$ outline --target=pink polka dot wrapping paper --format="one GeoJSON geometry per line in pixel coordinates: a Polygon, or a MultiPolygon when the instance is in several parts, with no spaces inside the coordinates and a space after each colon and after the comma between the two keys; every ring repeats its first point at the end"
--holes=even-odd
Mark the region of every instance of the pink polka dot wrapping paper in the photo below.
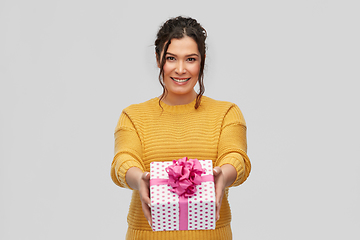
{"type": "MultiPolygon", "coordinates": [[[[196,186],[197,190],[193,196],[187,198],[187,208],[184,208],[180,203],[179,196],[175,193],[170,192],[171,187],[167,184],[155,185],[151,183],[153,179],[168,179],[168,175],[165,169],[174,163],[170,161],[168,162],[152,162],[150,165],[150,195],[151,201],[152,227],[153,231],[163,231],[186,230],[206,230],[215,229],[215,198],[214,181],[205,181],[196,186]],[[187,213],[182,212],[182,221],[180,221],[180,212],[185,210],[187,213]],[[186,226],[183,225],[187,222],[186,226]]],[[[212,160],[199,160],[203,169],[207,171],[202,175],[213,175],[212,168],[212,160]]]]}

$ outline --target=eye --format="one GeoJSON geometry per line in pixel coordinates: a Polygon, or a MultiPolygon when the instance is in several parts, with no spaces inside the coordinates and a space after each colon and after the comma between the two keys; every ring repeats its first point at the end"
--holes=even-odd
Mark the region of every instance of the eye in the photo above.
{"type": "Polygon", "coordinates": [[[170,61],[174,61],[176,59],[172,56],[168,56],[167,55],[166,60],[170,61]]]}
{"type": "Polygon", "coordinates": [[[188,58],[187,61],[192,62],[196,61],[196,59],[194,58],[188,58]]]}

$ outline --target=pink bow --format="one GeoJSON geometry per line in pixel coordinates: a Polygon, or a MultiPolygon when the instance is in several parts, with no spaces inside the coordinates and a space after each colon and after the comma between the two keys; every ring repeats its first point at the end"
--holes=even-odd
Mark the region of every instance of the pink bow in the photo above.
{"type": "Polygon", "coordinates": [[[168,183],[172,188],[170,192],[176,193],[180,196],[188,197],[194,195],[197,190],[195,186],[201,184],[201,174],[206,172],[201,166],[200,162],[196,159],[190,159],[187,161],[188,157],[185,157],[177,160],[173,160],[173,165],[171,165],[165,169],[169,176],[168,183]]]}

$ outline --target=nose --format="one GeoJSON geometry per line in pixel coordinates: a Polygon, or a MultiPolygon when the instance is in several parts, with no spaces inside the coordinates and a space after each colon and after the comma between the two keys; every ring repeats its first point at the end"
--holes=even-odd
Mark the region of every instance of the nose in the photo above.
{"type": "Polygon", "coordinates": [[[175,71],[175,73],[179,74],[183,74],[186,73],[185,65],[182,61],[178,61],[175,71]]]}

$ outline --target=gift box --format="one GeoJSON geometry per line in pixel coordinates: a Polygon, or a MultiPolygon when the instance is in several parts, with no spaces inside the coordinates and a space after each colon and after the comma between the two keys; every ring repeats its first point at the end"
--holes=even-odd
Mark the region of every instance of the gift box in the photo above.
{"type": "Polygon", "coordinates": [[[171,162],[152,162],[150,165],[150,193],[151,203],[152,225],[153,231],[195,230],[202,230],[215,229],[215,193],[213,173],[212,162],[211,160],[184,159],[174,160],[171,162]]]}

